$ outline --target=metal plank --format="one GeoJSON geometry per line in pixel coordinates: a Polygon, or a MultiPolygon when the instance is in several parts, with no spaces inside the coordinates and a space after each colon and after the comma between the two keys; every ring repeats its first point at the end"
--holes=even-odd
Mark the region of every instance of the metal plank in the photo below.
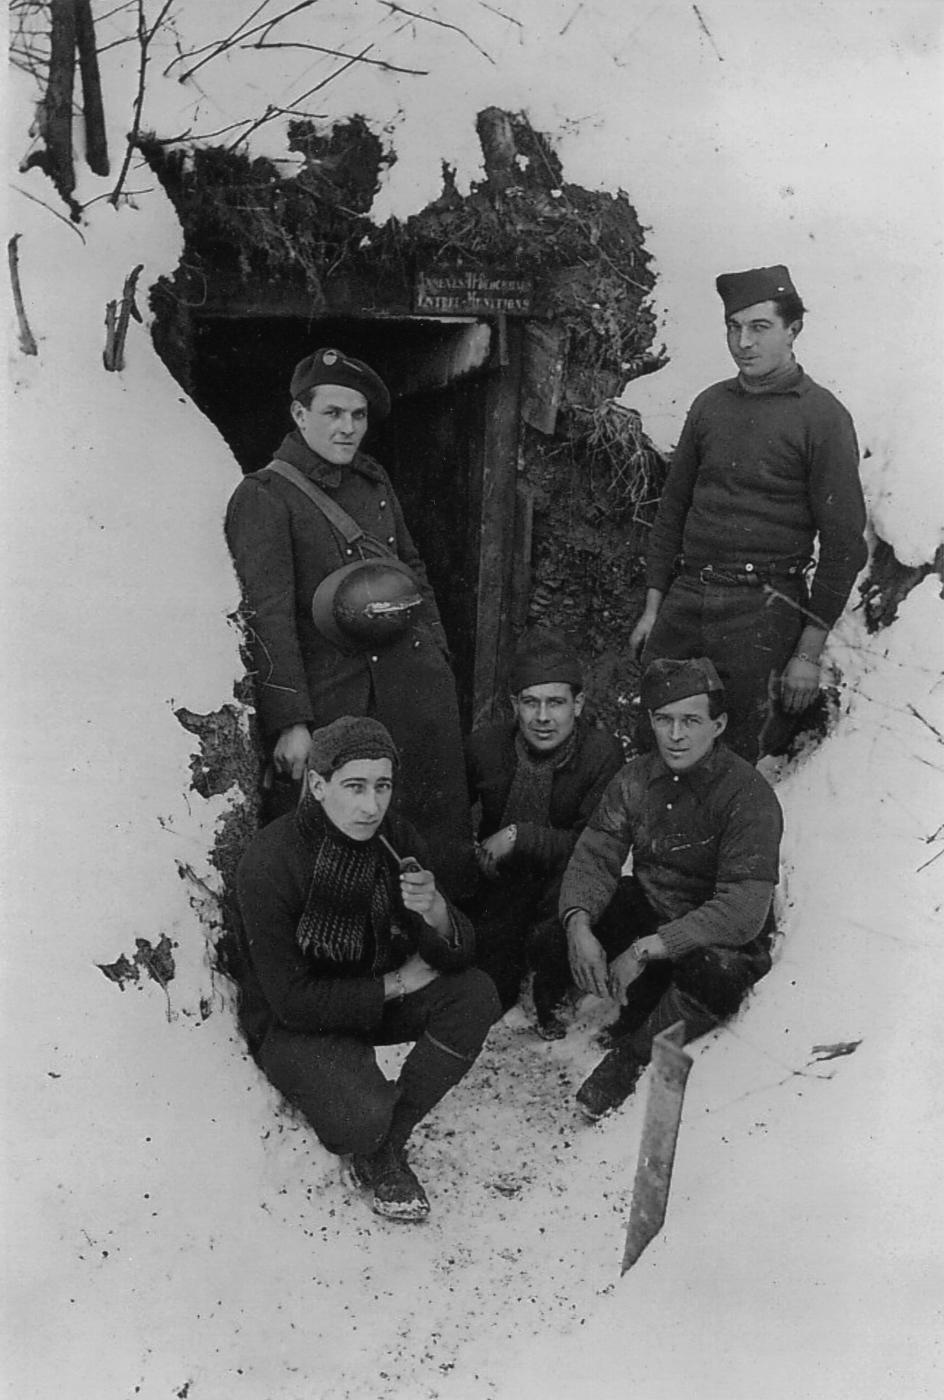
{"type": "Polygon", "coordinates": [[[664,1223],[686,1084],[693,1060],[683,1049],[685,1030],[684,1022],[680,1021],[653,1038],[651,1075],[621,1270],[621,1276],[635,1263],[664,1223]]]}

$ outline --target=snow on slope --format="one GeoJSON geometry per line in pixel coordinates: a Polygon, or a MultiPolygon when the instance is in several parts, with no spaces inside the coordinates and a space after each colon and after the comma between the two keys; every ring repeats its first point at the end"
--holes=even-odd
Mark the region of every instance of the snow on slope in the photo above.
{"type": "MultiPolygon", "coordinates": [[[[892,631],[869,639],[847,618],[832,647],[845,678],[846,711],[836,734],[787,777],[783,958],[737,1025],[697,1047],[667,1230],[622,1283],[617,1272],[644,1095],[612,1122],[587,1130],[573,1116],[571,1091],[596,1057],[591,1035],[606,1009],[588,1001],[562,1046],[539,1043],[519,1011],[496,1031],[474,1073],[417,1134],[416,1160],[435,1206],[429,1226],[409,1233],[381,1223],[338,1182],[336,1165],[264,1084],[233,1032],[225,987],[214,984],[185,866],[212,883],[206,852],[225,801],[188,794],[190,739],[171,714],[176,705],[209,710],[229,700],[239,658],[226,617],[236,598],[219,522],[237,471],[221,439],[176,386],[134,323],[122,374],[102,370],[103,308],[139,260],[142,288],[175,265],[181,240],[171,211],[145,170],[134,169],[130,206],[92,205],[79,235],[21,192],[55,203],[41,174],[14,174],[8,202],[39,358],[23,358],[11,339],[3,610],[17,688],[5,711],[4,1041],[6,1085],[7,1393],[20,1398],[189,1395],[194,1400],[414,1400],[619,1395],[910,1397],[938,1393],[942,1230],[930,1207],[942,1143],[939,1056],[930,1033],[939,1001],[941,708],[940,603],[933,578],[909,599],[892,631]],[[178,945],[175,982],[118,989],[95,966],[166,932],[178,945]],[[862,1038],[854,1055],[818,1064],[812,1046],[862,1038]]],[[[674,364],[632,388],[667,442],[694,390],[726,372],[712,284],[718,269],[783,257],[813,307],[803,360],[852,406],[871,457],[866,472],[885,533],[911,563],[926,560],[940,535],[939,362],[940,186],[919,177],[938,157],[940,18],[936,5],[703,4],[706,35],[688,6],[523,1],[501,7],[437,6],[483,46],[366,1],[318,8],[318,41],[339,47],[372,38],[385,59],[431,70],[430,82],[361,68],[318,94],[319,111],[361,111],[391,130],[399,158],[374,212],[409,212],[437,193],[441,157],[475,178],[474,112],[491,101],[529,108],[536,126],[559,133],[567,178],[629,191],[652,235],[674,364]]],[[[159,132],[211,129],[318,80],[336,61],[308,54],[234,54],[183,88],[159,72],[175,51],[171,42],[154,58],[146,118],[159,132]]],[[[116,49],[104,71],[113,152],[120,150],[135,83],[133,52],[116,49]]],[[[181,4],[175,22],[188,48],[219,28],[214,7],[181,4]]],[[[17,160],[28,120],[20,86],[11,124],[17,160]]],[[[259,130],[257,150],[282,151],[276,123],[259,130]]],[[[111,188],[85,175],[83,199],[111,188]]]]}

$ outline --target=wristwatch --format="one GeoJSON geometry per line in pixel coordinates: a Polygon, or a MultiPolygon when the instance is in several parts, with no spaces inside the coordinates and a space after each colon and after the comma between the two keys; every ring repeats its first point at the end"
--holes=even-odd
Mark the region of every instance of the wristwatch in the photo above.
{"type": "Polygon", "coordinates": [[[517,824],[514,823],[507,825],[505,829],[513,845],[516,841],[517,837],[517,824]]]}

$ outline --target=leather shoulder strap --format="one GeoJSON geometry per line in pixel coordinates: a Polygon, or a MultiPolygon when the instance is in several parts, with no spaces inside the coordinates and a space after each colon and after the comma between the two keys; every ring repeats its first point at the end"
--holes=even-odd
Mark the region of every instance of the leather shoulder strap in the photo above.
{"type": "Polygon", "coordinates": [[[274,471],[295,486],[313,502],[350,546],[365,538],[365,533],[355,520],[322,489],[310,481],[293,465],[280,459],[275,459],[268,464],[268,469],[274,471]]]}

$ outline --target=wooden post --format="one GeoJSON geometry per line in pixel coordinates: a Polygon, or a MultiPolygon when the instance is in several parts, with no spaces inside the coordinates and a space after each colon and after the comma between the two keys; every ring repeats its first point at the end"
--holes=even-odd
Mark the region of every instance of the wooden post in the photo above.
{"type": "Polygon", "coordinates": [[[110,172],[95,32],[90,0],[76,0],[75,17],[76,36],[82,85],[84,120],[86,140],[86,161],[95,174],[106,177],[110,172]]]}
{"type": "Polygon", "coordinates": [[[72,137],[73,100],[76,42],[76,22],[74,0],[50,0],[50,37],[49,77],[44,98],[45,143],[48,156],[48,172],[60,194],[70,205],[75,183],[72,137]]]}
{"type": "Polygon", "coordinates": [[[653,1038],[653,1047],[650,1084],[621,1270],[622,1275],[635,1263],[664,1222],[686,1083],[693,1059],[682,1049],[685,1031],[684,1022],[680,1021],[653,1038]]]}
{"type": "Polygon", "coordinates": [[[8,260],[14,304],[18,323],[20,349],[25,355],[38,355],[38,348],[27,318],[20,283],[18,261],[18,242],[21,236],[18,232],[8,240],[8,260]]]}
{"type": "Polygon", "coordinates": [[[486,392],[485,431],[482,479],[475,658],[473,692],[473,723],[487,722],[497,713],[502,677],[512,641],[512,588],[515,538],[516,490],[522,357],[522,331],[519,323],[507,322],[505,338],[507,365],[501,365],[490,375],[486,392]]]}

